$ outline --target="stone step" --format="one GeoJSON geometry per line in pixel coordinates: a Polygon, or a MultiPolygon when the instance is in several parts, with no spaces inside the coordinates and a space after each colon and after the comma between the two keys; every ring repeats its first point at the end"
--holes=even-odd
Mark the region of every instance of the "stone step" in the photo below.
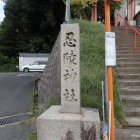
{"type": "Polygon", "coordinates": [[[132,58],[134,59],[126,58],[117,58],[117,62],[140,62],[140,58],[132,58]]]}
{"type": "Polygon", "coordinates": [[[117,55],[119,53],[120,55],[120,53],[124,54],[131,53],[136,53],[134,54],[139,53],[140,53],[140,50],[136,50],[136,52],[133,48],[130,50],[117,50],[117,55]]]}
{"type": "Polygon", "coordinates": [[[128,42],[127,40],[123,40],[123,43],[120,39],[118,42],[116,40],[116,48],[124,48],[122,47],[129,48],[133,48],[132,44],[133,46],[133,42],[132,41],[128,42]]]}
{"type": "Polygon", "coordinates": [[[140,117],[125,117],[125,119],[128,124],[128,125],[133,126],[140,126],[140,117]]]}
{"type": "Polygon", "coordinates": [[[140,62],[117,62],[117,67],[121,67],[123,68],[126,67],[124,68],[129,67],[140,67],[140,62]]]}
{"type": "Polygon", "coordinates": [[[138,129],[134,127],[135,128],[129,129],[116,129],[116,140],[140,140],[140,130],[136,130],[138,129]]]}
{"type": "Polygon", "coordinates": [[[118,51],[120,51],[131,50],[129,51],[133,50],[133,47],[116,47],[117,52],[118,51]]]}
{"type": "Polygon", "coordinates": [[[140,87],[127,87],[125,88],[121,88],[121,94],[122,96],[125,95],[129,95],[127,96],[132,95],[134,96],[135,95],[140,95],[140,87]]]}
{"type": "Polygon", "coordinates": [[[131,107],[136,107],[134,106],[140,107],[140,95],[134,95],[136,96],[132,95],[120,95],[120,97],[124,106],[131,107]]]}
{"type": "Polygon", "coordinates": [[[124,80],[119,80],[119,82],[122,86],[126,87],[125,86],[133,87],[134,86],[140,86],[140,80],[126,80],[122,79],[124,80]]]}
{"type": "MultiPolygon", "coordinates": [[[[130,44],[134,44],[133,40],[129,39],[130,38],[126,38],[124,39],[116,39],[116,43],[117,45],[120,44],[122,48],[123,45],[128,45],[129,47],[130,44]]],[[[123,37],[122,36],[122,38],[123,38],[123,37]]]]}
{"type": "Polygon", "coordinates": [[[140,81],[140,74],[119,74],[119,79],[124,80],[138,80],[139,79],[140,81]]]}
{"type": "Polygon", "coordinates": [[[124,73],[131,74],[140,74],[140,67],[118,67],[116,68],[117,72],[119,72],[120,74],[124,73]]]}
{"type": "Polygon", "coordinates": [[[117,54],[116,57],[119,58],[133,58],[131,59],[135,58],[139,58],[140,57],[140,53],[138,54],[133,53],[131,54],[117,54]]]}
{"type": "Polygon", "coordinates": [[[140,117],[140,107],[135,107],[137,106],[133,107],[124,107],[123,110],[125,117],[140,117]]]}

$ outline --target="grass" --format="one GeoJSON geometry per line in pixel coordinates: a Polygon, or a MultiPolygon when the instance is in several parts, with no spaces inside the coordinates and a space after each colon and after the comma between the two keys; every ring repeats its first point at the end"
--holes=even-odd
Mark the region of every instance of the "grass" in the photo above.
{"type": "Polygon", "coordinates": [[[53,99],[52,99],[47,103],[49,104],[46,104],[45,108],[42,110],[39,109],[38,104],[38,93],[34,91],[32,93],[32,99],[31,106],[31,110],[33,114],[32,113],[31,118],[32,116],[36,117],[40,115],[42,112],[43,114],[43,110],[46,110],[53,105],[58,105],[59,104],[57,100],[53,99]]]}
{"type": "MultiPolygon", "coordinates": [[[[105,47],[104,49],[105,43],[105,28],[103,24],[94,23],[89,21],[83,20],[76,20],[73,22],[77,22],[80,24],[80,28],[81,36],[80,34],[81,44],[81,50],[80,52],[81,58],[81,103],[82,107],[90,107],[99,109],[100,115],[102,118],[102,96],[101,81],[104,81],[105,77],[105,47]]],[[[122,113],[122,109],[121,104],[119,98],[119,88],[116,73],[114,73],[114,94],[115,110],[115,114],[116,122],[119,122],[121,125],[124,121],[122,113]]]]}
{"type": "Polygon", "coordinates": [[[99,109],[101,115],[101,104],[102,106],[101,99],[102,99],[101,95],[101,81],[104,81],[104,53],[105,55],[104,48],[104,26],[103,24],[99,24],[88,21],[80,20],[82,21],[76,21],[74,22],[79,22],[81,30],[81,54],[81,103],[82,107],[90,107],[99,109]]]}
{"type": "Polygon", "coordinates": [[[32,133],[27,140],[37,140],[37,133],[35,132],[36,133],[32,133]]]}
{"type": "Polygon", "coordinates": [[[122,112],[122,105],[120,101],[119,96],[120,90],[118,80],[118,73],[115,72],[115,69],[114,71],[114,106],[115,110],[116,124],[117,127],[121,127],[124,123],[125,124],[124,116],[122,112]]]}

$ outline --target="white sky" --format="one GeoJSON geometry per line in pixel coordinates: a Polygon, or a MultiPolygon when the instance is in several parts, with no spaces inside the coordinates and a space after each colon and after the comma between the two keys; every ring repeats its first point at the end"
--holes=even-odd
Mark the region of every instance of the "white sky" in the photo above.
{"type": "Polygon", "coordinates": [[[4,13],[4,9],[3,9],[5,4],[3,3],[5,2],[0,1],[0,22],[3,21],[4,17],[5,17],[4,13]]]}

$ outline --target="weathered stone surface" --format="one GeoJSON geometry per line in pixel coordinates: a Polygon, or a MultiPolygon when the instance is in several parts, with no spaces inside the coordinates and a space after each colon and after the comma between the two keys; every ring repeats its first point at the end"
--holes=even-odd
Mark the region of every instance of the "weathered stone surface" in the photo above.
{"type": "Polygon", "coordinates": [[[49,58],[45,69],[42,75],[41,79],[38,84],[38,94],[39,92],[38,99],[39,107],[42,109],[44,109],[44,107],[48,102],[48,101],[52,99],[57,99],[55,100],[60,101],[61,89],[61,82],[60,73],[61,69],[60,58],[60,36],[59,34],[53,49],[49,58]]]}
{"type": "Polygon", "coordinates": [[[74,113],[81,113],[80,106],[80,41],[79,37],[80,35],[79,24],[64,24],[62,25],[61,26],[61,48],[61,103],[62,107],[61,112],[74,113]]]}
{"type": "Polygon", "coordinates": [[[116,140],[140,140],[140,130],[138,129],[133,129],[135,128],[131,129],[116,129],[116,140]]]}
{"type": "Polygon", "coordinates": [[[86,108],[82,108],[81,111],[83,113],[79,114],[67,113],[61,113],[61,106],[53,106],[50,108],[40,116],[37,119],[37,126],[38,136],[38,140],[100,140],[100,123],[99,114],[98,110],[94,109],[86,108]]]}

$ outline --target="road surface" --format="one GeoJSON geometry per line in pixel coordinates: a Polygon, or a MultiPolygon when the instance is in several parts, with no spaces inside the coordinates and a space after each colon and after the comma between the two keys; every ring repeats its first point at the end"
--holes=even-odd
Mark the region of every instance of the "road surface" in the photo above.
{"type": "Polygon", "coordinates": [[[32,94],[35,81],[36,80],[40,77],[41,74],[37,73],[23,73],[20,72],[16,73],[0,73],[0,117],[2,117],[19,114],[22,113],[30,112],[31,110],[31,106],[32,94]]]}

